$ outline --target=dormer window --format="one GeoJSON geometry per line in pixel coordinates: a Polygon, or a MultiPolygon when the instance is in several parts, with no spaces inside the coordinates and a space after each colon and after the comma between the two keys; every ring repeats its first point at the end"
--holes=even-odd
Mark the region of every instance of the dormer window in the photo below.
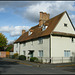
{"type": "Polygon", "coordinates": [[[64,23],[64,26],[67,27],[67,25],[68,24],[64,23]]]}
{"type": "Polygon", "coordinates": [[[33,32],[29,31],[28,35],[31,35],[32,33],[33,32]]]}
{"type": "Polygon", "coordinates": [[[48,26],[43,25],[42,30],[42,31],[46,30],[46,29],[48,26]]]}

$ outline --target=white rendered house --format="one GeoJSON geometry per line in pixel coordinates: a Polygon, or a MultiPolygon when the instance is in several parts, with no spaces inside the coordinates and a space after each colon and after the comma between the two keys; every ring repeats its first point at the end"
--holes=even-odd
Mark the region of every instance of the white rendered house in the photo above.
{"type": "Polygon", "coordinates": [[[25,30],[22,30],[22,34],[14,43],[14,53],[16,53],[16,52],[20,55],[25,55],[27,58],[28,60],[28,57],[38,57],[40,59],[42,58],[43,63],[63,63],[70,62],[74,61],[75,49],[75,30],[70,18],[67,12],[65,10],[64,12],[50,19],[49,18],[50,15],[46,13],[40,12],[40,17],[39,24],[35,26],[30,28],[29,31],[25,32],[25,30]]]}

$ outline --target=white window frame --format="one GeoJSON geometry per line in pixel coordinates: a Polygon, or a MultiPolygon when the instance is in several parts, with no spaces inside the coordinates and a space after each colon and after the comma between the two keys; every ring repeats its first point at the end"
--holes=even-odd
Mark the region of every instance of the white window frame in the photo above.
{"type": "Polygon", "coordinates": [[[18,44],[16,44],[16,49],[18,46],[18,44]]]}
{"type": "Polygon", "coordinates": [[[71,50],[64,50],[64,57],[70,57],[71,52],[69,51],[71,50]]]}
{"type": "Polygon", "coordinates": [[[33,33],[30,31],[29,30],[28,35],[31,35],[33,33]]]}
{"type": "Polygon", "coordinates": [[[26,55],[26,51],[24,49],[23,54],[25,57],[26,55]]]}
{"type": "Polygon", "coordinates": [[[43,38],[39,38],[39,44],[43,44],[43,38]]]}
{"type": "Polygon", "coordinates": [[[38,56],[41,57],[43,57],[43,50],[39,50],[38,52],[38,56]]]}
{"type": "Polygon", "coordinates": [[[26,42],[22,44],[24,45],[22,46],[26,46],[26,42]]]}
{"type": "Polygon", "coordinates": [[[31,45],[33,45],[33,41],[31,41],[31,45]]]}
{"type": "Polygon", "coordinates": [[[42,31],[46,30],[46,29],[48,26],[43,25],[42,30],[42,31]]]}

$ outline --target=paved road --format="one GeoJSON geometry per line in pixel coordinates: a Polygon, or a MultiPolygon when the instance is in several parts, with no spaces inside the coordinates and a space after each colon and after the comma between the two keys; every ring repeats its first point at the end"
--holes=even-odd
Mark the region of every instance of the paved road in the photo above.
{"type": "Polygon", "coordinates": [[[69,67],[38,67],[24,64],[20,64],[15,61],[11,61],[13,62],[6,60],[0,59],[0,74],[75,74],[75,66],[69,67]]]}

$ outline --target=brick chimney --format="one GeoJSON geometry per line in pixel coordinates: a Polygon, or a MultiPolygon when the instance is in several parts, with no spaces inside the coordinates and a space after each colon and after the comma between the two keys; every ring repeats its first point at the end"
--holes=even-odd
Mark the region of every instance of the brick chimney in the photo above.
{"type": "Polygon", "coordinates": [[[40,14],[39,25],[40,26],[43,24],[48,20],[49,20],[49,18],[50,14],[48,14],[45,12],[40,12],[40,14]]]}
{"type": "Polygon", "coordinates": [[[25,30],[22,30],[22,36],[25,32],[25,30]]]}

